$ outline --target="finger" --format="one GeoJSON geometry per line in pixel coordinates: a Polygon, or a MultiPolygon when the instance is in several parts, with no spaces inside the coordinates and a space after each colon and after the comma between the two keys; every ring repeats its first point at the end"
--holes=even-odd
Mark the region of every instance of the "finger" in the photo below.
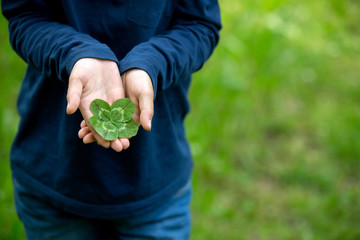
{"type": "Polygon", "coordinates": [[[78,133],[79,138],[83,138],[88,134],[91,132],[89,128],[88,127],[84,127],[80,129],[78,133]]]}
{"type": "Polygon", "coordinates": [[[129,139],[125,138],[120,138],[119,140],[122,145],[123,149],[125,149],[129,148],[130,144],[130,143],[129,139]]]}
{"type": "Polygon", "coordinates": [[[119,152],[123,150],[123,147],[119,139],[117,139],[111,142],[111,148],[116,151],[119,152]]]}
{"type": "Polygon", "coordinates": [[[83,86],[81,81],[75,78],[72,78],[72,76],[70,76],[68,89],[67,96],[67,101],[68,103],[67,108],[66,110],[67,114],[72,114],[78,109],[82,92],[83,86]]]}
{"type": "Polygon", "coordinates": [[[150,95],[152,94],[144,94],[142,95],[141,95],[139,100],[140,116],[140,123],[145,130],[150,131],[151,129],[151,123],[154,112],[153,96],[150,95]]]}
{"type": "Polygon", "coordinates": [[[96,141],[96,140],[93,135],[94,134],[90,133],[86,135],[83,139],[84,144],[88,144],[96,141]]]}
{"type": "Polygon", "coordinates": [[[87,127],[87,125],[84,119],[81,123],[80,127],[82,128],[87,127]]]}

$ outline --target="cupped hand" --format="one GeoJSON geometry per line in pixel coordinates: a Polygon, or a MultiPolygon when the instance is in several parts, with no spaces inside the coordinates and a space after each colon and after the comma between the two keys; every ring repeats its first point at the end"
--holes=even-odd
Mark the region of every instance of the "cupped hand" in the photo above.
{"type": "Polygon", "coordinates": [[[84,119],[79,132],[79,137],[83,138],[83,143],[90,143],[95,141],[100,145],[106,148],[110,147],[119,152],[120,151],[127,148],[130,144],[128,139],[117,139],[111,142],[103,139],[91,126],[87,120],[93,115],[90,109],[90,104],[93,100],[98,98],[106,101],[110,104],[120,98],[124,98],[125,96],[122,80],[118,68],[117,63],[113,61],[90,58],[82,58],[76,62],[70,75],[67,97],[68,104],[67,109],[67,114],[72,114],[79,108],[84,119]]]}
{"type": "MultiPolygon", "coordinates": [[[[121,76],[125,90],[125,96],[131,99],[131,100],[135,105],[135,112],[133,118],[137,123],[137,124],[142,126],[145,130],[150,131],[151,129],[151,123],[154,112],[154,102],[153,104],[154,92],[153,87],[151,79],[148,74],[144,71],[140,69],[130,69],[121,76]]],[[[95,141],[91,131],[87,122],[83,121],[81,124],[81,128],[79,132],[79,137],[80,137],[87,141],[95,141]]]]}
{"type": "Polygon", "coordinates": [[[154,112],[154,91],[151,79],[147,72],[143,70],[134,68],[127,71],[122,75],[123,85],[125,89],[125,96],[129,98],[135,105],[135,111],[133,119],[146,130],[151,131],[151,123],[154,112]]]}

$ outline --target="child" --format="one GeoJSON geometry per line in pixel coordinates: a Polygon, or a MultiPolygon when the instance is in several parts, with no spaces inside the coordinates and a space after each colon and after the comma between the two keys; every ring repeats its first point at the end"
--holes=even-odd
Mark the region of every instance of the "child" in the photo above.
{"type": "Polygon", "coordinates": [[[189,239],[190,223],[189,205],[191,192],[190,185],[192,162],[190,151],[185,135],[183,120],[189,110],[187,95],[192,73],[198,70],[208,58],[218,42],[220,26],[220,15],[217,0],[137,0],[101,0],[2,0],[2,12],[9,22],[10,41],[13,48],[28,64],[18,101],[18,109],[21,119],[18,132],[11,149],[11,160],[17,212],[24,225],[28,239],[189,239]],[[142,126],[136,136],[130,139],[103,140],[89,125],[88,120],[91,115],[90,102],[97,98],[111,102],[127,96],[135,103],[136,109],[133,119],[142,126]]]}

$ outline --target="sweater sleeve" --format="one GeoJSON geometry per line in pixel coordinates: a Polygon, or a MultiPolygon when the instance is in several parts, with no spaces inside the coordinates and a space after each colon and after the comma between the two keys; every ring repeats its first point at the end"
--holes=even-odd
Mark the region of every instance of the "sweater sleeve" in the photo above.
{"type": "Polygon", "coordinates": [[[147,41],[139,44],[132,49],[119,63],[121,73],[132,68],[139,68],[144,70],[148,73],[152,80],[155,96],[157,92],[176,85],[191,74],[201,68],[205,61],[209,58],[219,39],[219,32],[221,27],[219,6],[217,0],[179,0],[177,4],[169,30],[162,34],[156,35],[151,38],[147,41]]]}
{"type": "Polygon", "coordinates": [[[9,20],[9,33],[11,45],[20,57],[32,67],[49,77],[55,77],[66,83],[71,72],[73,66],[79,58],[90,57],[112,60],[118,62],[115,55],[108,46],[99,42],[90,36],[79,32],[66,24],[62,24],[63,20],[63,16],[61,16],[61,6],[55,6],[57,1],[45,0],[2,0],[1,4],[3,15],[9,20]]]}

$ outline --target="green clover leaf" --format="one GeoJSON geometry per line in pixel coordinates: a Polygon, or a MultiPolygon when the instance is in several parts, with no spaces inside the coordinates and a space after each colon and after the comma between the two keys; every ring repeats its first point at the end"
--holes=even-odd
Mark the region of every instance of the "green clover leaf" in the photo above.
{"type": "Polygon", "coordinates": [[[136,135],[139,128],[137,124],[132,118],[135,111],[135,105],[131,100],[127,98],[123,98],[116,101],[110,106],[106,101],[100,99],[96,99],[90,104],[90,108],[93,114],[89,121],[91,125],[96,131],[100,135],[106,140],[112,141],[118,138],[128,138],[132,137],[136,135]]]}

